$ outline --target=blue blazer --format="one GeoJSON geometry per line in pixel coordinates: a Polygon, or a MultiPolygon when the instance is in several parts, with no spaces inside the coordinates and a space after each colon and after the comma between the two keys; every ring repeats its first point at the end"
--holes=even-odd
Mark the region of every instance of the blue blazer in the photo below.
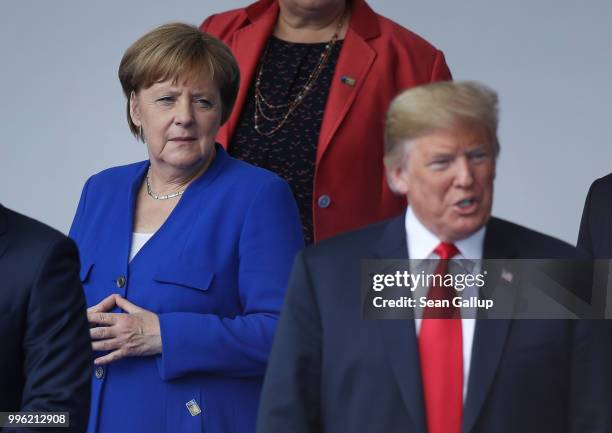
{"type": "Polygon", "coordinates": [[[81,276],[89,307],[113,293],[117,293],[139,306],[159,315],[163,352],[157,356],[126,358],[95,370],[92,379],[92,402],[88,432],[253,432],[262,379],[293,259],[303,242],[298,213],[291,191],[285,182],[271,173],[233,159],[217,145],[217,155],[207,171],[189,186],[167,220],[128,264],[128,257],[133,229],[135,198],[149,165],[147,161],[106,170],[90,178],[85,184],[70,233],[79,247],[82,265],[81,276]],[[193,416],[186,404],[193,401],[201,411],[193,416]]]}

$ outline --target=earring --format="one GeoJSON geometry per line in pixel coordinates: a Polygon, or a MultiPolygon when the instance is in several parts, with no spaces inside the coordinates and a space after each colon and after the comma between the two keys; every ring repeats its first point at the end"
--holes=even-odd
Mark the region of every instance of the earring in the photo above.
{"type": "Polygon", "coordinates": [[[139,139],[143,142],[145,142],[145,140],[142,126],[141,124],[138,128],[138,133],[139,139]]]}

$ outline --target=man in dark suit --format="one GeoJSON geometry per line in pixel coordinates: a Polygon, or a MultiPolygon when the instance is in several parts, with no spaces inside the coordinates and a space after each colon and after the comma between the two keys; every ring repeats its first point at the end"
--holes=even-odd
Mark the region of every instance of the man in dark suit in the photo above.
{"type": "MultiPolygon", "coordinates": [[[[78,254],[74,243],[60,233],[36,221],[12,211],[0,205],[0,274],[2,278],[0,297],[0,339],[3,353],[0,357],[0,412],[68,412],[70,428],[45,428],[44,431],[84,432],[87,425],[90,394],[90,373],[92,362],[84,295],[80,284],[78,254]]],[[[39,428],[20,427],[13,430],[17,432],[39,431],[39,428]]],[[[13,431],[12,427],[7,427],[4,431],[13,431]]]]}
{"type": "Polygon", "coordinates": [[[437,83],[406,91],[394,100],[387,116],[385,158],[390,187],[408,198],[409,207],[403,216],[325,241],[300,253],[297,257],[267,371],[258,420],[258,433],[377,433],[484,433],[611,432],[610,421],[612,384],[609,365],[612,359],[603,321],[569,320],[476,320],[455,315],[445,319],[369,320],[362,319],[361,266],[364,259],[440,258],[436,273],[446,274],[449,258],[480,259],[576,258],[576,250],[561,241],[490,216],[497,154],[497,98],[494,92],[476,83],[437,83]]]}
{"type": "Polygon", "coordinates": [[[612,259],[612,173],[594,181],[590,188],[586,199],[581,222],[577,246],[586,252],[592,257],[598,259],[612,259]]]}

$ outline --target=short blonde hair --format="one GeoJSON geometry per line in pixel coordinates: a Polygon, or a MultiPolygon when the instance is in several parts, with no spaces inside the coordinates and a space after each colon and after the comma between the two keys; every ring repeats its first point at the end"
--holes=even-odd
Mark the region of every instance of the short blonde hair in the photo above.
{"type": "Polygon", "coordinates": [[[120,63],[118,74],[124,94],[127,99],[127,118],[130,129],[136,137],[140,138],[139,129],[133,122],[130,115],[130,99],[132,92],[137,93],[140,89],[147,88],[155,83],[168,80],[196,80],[209,77],[217,86],[220,94],[222,107],[221,124],[225,122],[230,114],[238,92],[240,76],[237,63],[228,47],[218,39],[200,31],[196,26],[180,23],[170,23],[159,27],[143,35],[126,50],[120,63]]]}
{"type": "Polygon", "coordinates": [[[420,137],[437,130],[445,130],[468,127],[477,127],[484,128],[492,140],[496,157],[500,150],[497,136],[498,118],[498,98],[496,92],[484,85],[473,81],[465,81],[453,82],[447,81],[434,83],[409,89],[396,96],[391,103],[386,116],[384,135],[384,163],[388,169],[403,163],[409,152],[411,142],[420,137]]]}

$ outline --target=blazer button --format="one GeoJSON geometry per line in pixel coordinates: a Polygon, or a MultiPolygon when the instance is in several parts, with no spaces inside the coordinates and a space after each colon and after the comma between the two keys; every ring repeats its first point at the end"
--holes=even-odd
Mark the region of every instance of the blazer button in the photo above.
{"type": "Polygon", "coordinates": [[[320,208],[328,208],[331,202],[331,198],[327,195],[321,195],[318,199],[317,203],[320,208]]]}
{"type": "Polygon", "coordinates": [[[121,276],[116,279],[116,284],[118,288],[122,288],[125,286],[126,280],[124,276],[121,276]]]}
{"type": "Polygon", "coordinates": [[[103,366],[97,366],[95,369],[95,377],[100,380],[104,377],[105,371],[103,366]]]}

